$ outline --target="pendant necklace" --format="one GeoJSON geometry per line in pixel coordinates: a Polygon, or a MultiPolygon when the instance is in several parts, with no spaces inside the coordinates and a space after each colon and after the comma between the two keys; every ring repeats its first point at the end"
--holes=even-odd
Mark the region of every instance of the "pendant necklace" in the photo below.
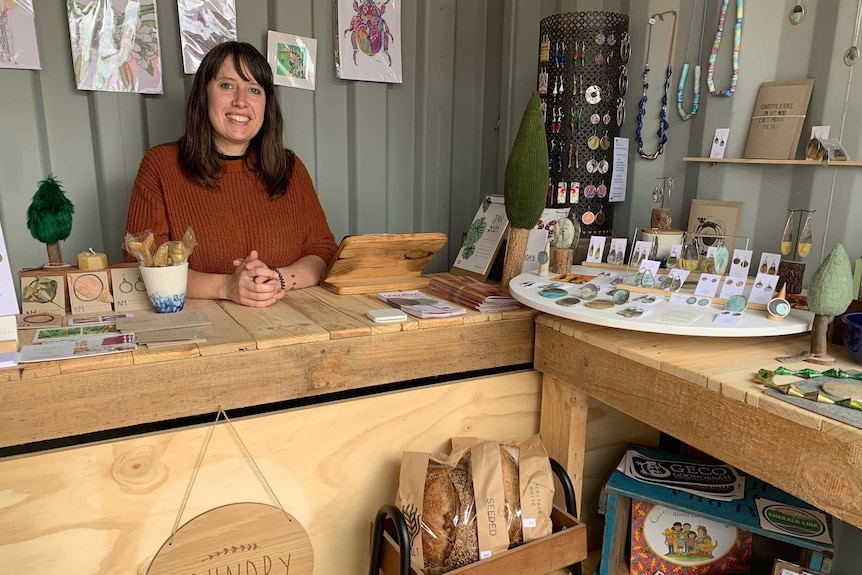
{"type": "Polygon", "coordinates": [[[686,50],[685,62],[682,68],[678,87],[677,96],[678,112],[682,120],[686,121],[695,116],[697,112],[699,104],[701,85],[701,67],[703,44],[708,3],[708,0],[704,0],[703,12],[698,57],[694,68],[693,89],[693,100],[690,112],[686,112],[683,106],[683,94],[689,69],[688,57],[690,44],[693,31],[694,17],[697,0],[694,2],[688,42],[686,50]]]}
{"type": "Polygon", "coordinates": [[[655,160],[663,151],[668,138],[666,132],[669,127],[667,119],[668,94],[672,72],[672,61],[677,19],[677,11],[667,11],[650,16],[648,23],[648,37],[645,66],[643,76],[643,90],[639,105],[636,134],[636,139],[638,152],[643,159],[655,160]],[[659,141],[657,150],[651,154],[644,153],[642,135],[643,121],[646,111],[646,106],[648,98],[647,94],[649,89],[648,76],[650,70],[649,61],[652,31],[657,19],[663,21],[666,15],[673,15],[673,27],[669,47],[664,90],[659,118],[659,127],[656,133],[659,141]]]}
{"type": "Polygon", "coordinates": [[[707,85],[711,95],[729,97],[734,94],[738,82],[739,74],[739,55],[741,47],[741,37],[743,17],[743,0],[737,0],[736,21],[734,29],[734,44],[732,58],[732,73],[730,87],[726,90],[715,90],[714,78],[715,64],[722,39],[728,8],[729,0],[723,0],[720,15],[719,21],[712,49],[708,60],[707,79],[707,85]]]}

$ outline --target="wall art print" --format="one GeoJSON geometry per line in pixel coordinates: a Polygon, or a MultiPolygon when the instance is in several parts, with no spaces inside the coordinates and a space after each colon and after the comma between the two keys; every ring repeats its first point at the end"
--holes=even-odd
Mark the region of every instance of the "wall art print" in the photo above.
{"type": "Polygon", "coordinates": [[[743,202],[703,200],[694,198],[691,203],[688,226],[688,231],[695,234],[699,254],[705,258],[708,248],[723,245],[732,253],[736,246],[736,242],[740,225],[743,202]]]}
{"type": "Polygon", "coordinates": [[[35,19],[32,0],[0,0],[0,68],[41,69],[36,38],[35,19]]]}
{"type": "Polygon", "coordinates": [[[272,69],[275,84],[310,90],[315,88],[317,42],[316,39],[272,31],[268,31],[268,45],[267,59],[272,69]]]}
{"type": "Polygon", "coordinates": [[[162,71],[155,0],[67,0],[67,10],[75,78],[78,89],[84,90],[162,94],[162,71]]]}
{"type": "Polygon", "coordinates": [[[398,83],[402,83],[401,32],[401,0],[335,0],[336,18],[336,71],[339,78],[343,79],[398,83]]]}
{"type": "Polygon", "coordinates": [[[179,25],[182,49],[184,72],[188,74],[195,74],[204,56],[215,46],[224,42],[237,40],[236,21],[236,10],[234,0],[178,0],[179,25]]]}

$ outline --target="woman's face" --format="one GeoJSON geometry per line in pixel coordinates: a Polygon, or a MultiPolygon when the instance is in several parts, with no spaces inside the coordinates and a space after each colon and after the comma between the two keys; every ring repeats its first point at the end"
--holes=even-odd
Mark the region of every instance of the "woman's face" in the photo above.
{"type": "Polygon", "coordinates": [[[255,81],[253,76],[244,65],[242,71],[251,81],[244,80],[234,67],[233,59],[229,57],[225,59],[216,75],[207,85],[208,107],[208,116],[214,132],[214,142],[223,155],[240,156],[244,154],[250,141],[259,131],[263,121],[266,103],[266,98],[263,88],[255,81]]]}

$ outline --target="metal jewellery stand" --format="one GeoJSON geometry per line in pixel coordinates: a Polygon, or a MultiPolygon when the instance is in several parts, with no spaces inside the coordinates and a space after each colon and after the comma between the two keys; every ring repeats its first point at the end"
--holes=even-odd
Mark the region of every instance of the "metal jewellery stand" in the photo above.
{"type": "MultiPolygon", "coordinates": [[[[381,567],[381,560],[384,530],[387,524],[394,530],[399,548],[400,575],[410,575],[410,554],[411,546],[408,526],[400,509],[391,504],[384,504],[379,509],[374,523],[370,562],[369,575],[379,575],[381,567]]],[[[561,464],[551,458],[550,462],[551,468],[560,482],[565,501],[567,513],[574,516],[576,512],[576,498],[572,481],[561,464]]],[[[572,575],[581,575],[581,565],[577,564],[569,567],[572,575]]],[[[522,575],[532,575],[527,572],[522,575]]]]}
{"type": "Polygon", "coordinates": [[[634,118],[638,112],[628,113],[625,108],[625,94],[628,90],[629,77],[628,62],[631,46],[628,35],[629,19],[625,14],[606,12],[577,12],[552,15],[541,20],[537,85],[545,118],[546,135],[549,152],[549,180],[546,207],[563,208],[568,207],[581,224],[581,238],[597,235],[611,236],[613,228],[613,208],[609,201],[613,164],[613,142],[627,116],[634,118]],[[597,113],[598,124],[591,123],[597,113]]]}

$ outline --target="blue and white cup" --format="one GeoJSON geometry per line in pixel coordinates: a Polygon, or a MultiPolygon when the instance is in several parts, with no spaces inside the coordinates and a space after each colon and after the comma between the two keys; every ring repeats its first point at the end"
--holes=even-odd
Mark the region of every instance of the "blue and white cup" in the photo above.
{"type": "Polygon", "coordinates": [[[179,265],[162,267],[139,267],[140,271],[147,293],[155,311],[161,313],[171,313],[181,311],[184,305],[186,291],[188,271],[188,262],[179,265]]]}

